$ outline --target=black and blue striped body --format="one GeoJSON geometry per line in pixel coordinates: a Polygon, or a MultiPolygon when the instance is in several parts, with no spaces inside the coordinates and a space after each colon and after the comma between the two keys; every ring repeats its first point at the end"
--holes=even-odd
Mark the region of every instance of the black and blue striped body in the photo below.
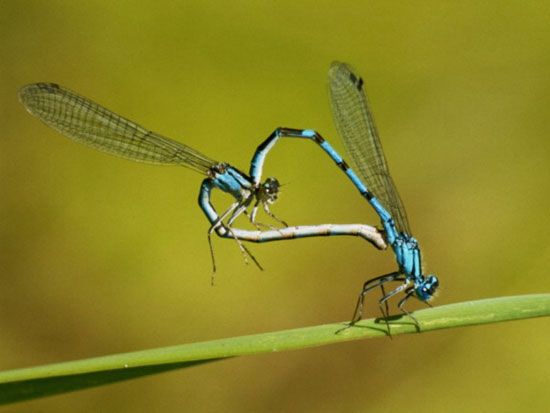
{"type": "Polygon", "coordinates": [[[388,245],[393,249],[400,272],[406,277],[409,282],[416,286],[416,296],[423,301],[429,300],[431,296],[430,292],[433,288],[433,278],[427,282],[422,274],[421,255],[417,240],[409,234],[398,231],[391,215],[376,196],[372,193],[347,163],[331,145],[319,134],[312,130],[304,130],[288,128],[278,128],[259,146],[251,164],[251,176],[253,181],[259,181],[255,176],[261,176],[264,161],[268,152],[280,138],[301,138],[311,140],[320,146],[346,175],[379,216],[384,229],[385,239],[388,245]]]}

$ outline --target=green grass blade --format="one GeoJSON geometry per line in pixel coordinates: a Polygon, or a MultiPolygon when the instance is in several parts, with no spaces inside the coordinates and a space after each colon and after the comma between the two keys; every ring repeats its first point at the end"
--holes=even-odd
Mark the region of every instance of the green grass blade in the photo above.
{"type": "MultiPolygon", "coordinates": [[[[107,356],[35,367],[0,372],[0,404],[5,404],[93,387],[181,368],[184,368],[230,357],[288,350],[292,350],[366,338],[386,336],[385,321],[370,319],[359,322],[352,328],[345,328],[345,323],[330,324],[304,328],[217,340],[107,356]]],[[[546,316],[550,316],[550,294],[540,294],[490,299],[453,304],[417,311],[415,315],[420,324],[422,332],[451,328],[546,316]]],[[[407,317],[393,317],[390,321],[392,336],[416,332],[415,327],[407,317]]]]}

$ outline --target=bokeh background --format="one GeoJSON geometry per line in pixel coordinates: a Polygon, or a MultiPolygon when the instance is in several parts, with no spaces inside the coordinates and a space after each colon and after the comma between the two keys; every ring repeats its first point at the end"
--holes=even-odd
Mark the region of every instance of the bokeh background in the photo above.
{"type": "MultiPolygon", "coordinates": [[[[391,170],[407,208],[412,227],[423,248],[427,269],[439,275],[443,286],[435,304],[526,293],[548,292],[550,170],[550,10],[547,2],[385,2],[282,1],[278,2],[167,1],[0,1],[0,369],[9,369],[191,342],[348,320],[363,280],[395,269],[392,252],[379,252],[358,238],[312,239],[249,246],[266,270],[245,265],[234,242],[214,238],[218,269],[215,287],[210,286],[211,265],[206,237],[208,225],[196,202],[201,176],[185,168],[148,166],[111,157],[68,141],[27,114],[17,100],[17,89],[28,82],[59,82],[148,127],[247,171],[254,148],[277,126],[315,128],[343,151],[329,112],[326,77],[331,60],[351,62],[365,80],[391,170]]],[[[216,411],[238,412],[439,411],[543,411],[549,404],[550,328],[543,319],[344,344],[294,352],[234,359],[115,385],[10,406],[3,411],[23,412],[216,411]]],[[[292,224],[341,223],[379,223],[370,208],[319,149],[308,142],[283,141],[268,158],[266,176],[276,176],[286,185],[274,212],[292,224]]],[[[214,197],[221,209],[231,201],[224,194],[214,197]]]]}

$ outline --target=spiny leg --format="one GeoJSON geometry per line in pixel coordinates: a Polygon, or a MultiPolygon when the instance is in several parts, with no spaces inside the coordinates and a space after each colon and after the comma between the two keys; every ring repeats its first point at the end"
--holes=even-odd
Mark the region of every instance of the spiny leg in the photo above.
{"type": "MultiPolygon", "coordinates": [[[[388,310],[388,300],[392,297],[401,292],[407,289],[409,283],[408,279],[404,278],[404,284],[401,285],[388,293],[389,294],[384,294],[382,298],[380,299],[379,300],[379,306],[382,312],[384,312],[382,306],[383,305],[385,305],[386,311],[386,315],[387,313],[389,317],[388,310]]],[[[388,334],[391,339],[391,333],[390,326],[387,318],[385,318],[386,322],[386,325],[388,329],[388,334]]],[[[383,286],[381,284],[382,290],[385,293],[383,286]]]]}
{"type": "Polygon", "coordinates": [[[214,285],[214,282],[216,270],[215,256],[214,253],[213,246],[211,238],[211,233],[209,230],[207,233],[207,237],[210,251],[212,264],[213,266],[213,271],[211,277],[211,285],[214,285]]]}
{"type": "Polygon", "coordinates": [[[349,325],[353,325],[362,319],[362,313],[364,304],[364,300],[367,293],[372,290],[388,282],[396,281],[400,281],[405,278],[398,272],[394,272],[392,273],[386,274],[369,280],[364,283],[361,293],[359,295],[358,299],[352,319],[349,325]]]}
{"type": "Polygon", "coordinates": [[[261,201],[257,200],[254,205],[250,214],[248,214],[245,212],[247,214],[250,221],[259,231],[260,229],[260,225],[264,225],[260,223],[256,223],[256,217],[258,209],[258,206],[260,202],[261,201]]]}
{"type": "Polygon", "coordinates": [[[228,226],[228,231],[237,243],[243,255],[246,264],[248,264],[247,255],[251,258],[258,268],[263,271],[264,270],[260,263],[259,263],[255,257],[250,251],[241,241],[234,233],[232,229],[228,226]]]}
{"type": "Polygon", "coordinates": [[[271,230],[276,231],[280,230],[280,229],[272,225],[266,224],[261,222],[253,221],[249,215],[245,211],[245,215],[247,215],[250,221],[250,222],[256,229],[257,230],[261,232],[264,230],[271,230]]]}
{"type": "MultiPolygon", "coordinates": [[[[414,315],[412,313],[405,309],[404,304],[405,304],[407,300],[414,296],[414,286],[410,286],[406,291],[406,295],[399,301],[398,306],[402,313],[406,315],[411,318],[414,322],[417,332],[420,332],[420,325],[418,321],[414,315]]],[[[431,307],[431,305],[430,304],[426,302],[427,305],[431,307]]]]}
{"type": "Polygon", "coordinates": [[[248,255],[261,271],[263,268],[259,263],[254,256],[243,244],[233,232],[230,226],[233,221],[246,209],[247,203],[249,203],[248,197],[247,199],[234,203],[213,223],[208,232],[208,240],[210,248],[213,265],[212,284],[214,283],[214,276],[216,269],[213,247],[211,239],[211,235],[218,227],[223,226],[235,241],[236,241],[243,256],[245,263],[249,264],[247,257],[248,255]],[[228,226],[223,225],[223,221],[230,213],[231,215],[228,221],[228,226]]]}
{"type": "MultiPolygon", "coordinates": [[[[264,269],[258,261],[245,245],[241,241],[235,234],[230,227],[224,226],[226,230],[236,242],[243,256],[244,261],[248,266],[249,262],[247,256],[251,258],[258,268],[263,271],[264,269]]],[[[212,242],[211,241],[211,235],[215,230],[216,228],[222,226],[219,224],[215,227],[211,227],[208,232],[208,240],[210,248],[213,265],[212,284],[214,284],[214,277],[216,269],[212,242]]]]}
{"type": "MultiPolygon", "coordinates": [[[[397,306],[401,311],[404,314],[410,317],[414,321],[417,331],[420,332],[420,323],[419,323],[417,318],[411,312],[406,309],[405,308],[405,304],[409,298],[414,297],[414,287],[409,287],[406,292],[407,294],[401,300],[397,305],[397,306]]],[[[434,307],[427,301],[424,301],[420,300],[430,308],[434,307]]]]}
{"type": "MultiPolygon", "coordinates": [[[[391,332],[389,322],[388,320],[389,316],[389,305],[387,300],[383,300],[384,306],[385,308],[382,307],[382,302],[383,301],[379,300],[379,307],[380,309],[387,328],[388,335],[391,339],[391,332]]],[[[385,297],[386,295],[384,284],[380,284],[381,291],[382,293],[382,297],[385,297]]]]}
{"type": "Polygon", "coordinates": [[[248,215],[250,222],[260,231],[262,227],[271,229],[272,230],[277,230],[277,227],[259,222],[256,221],[256,218],[259,204],[261,203],[264,211],[267,215],[285,227],[288,227],[288,224],[284,221],[280,219],[276,216],[270,211],[267,203],[263,203],[259,199],[254,205],[249,216],[245,210],[245,214],[248,215]]]}
{"type": "Polygon", "coordinates": [[[359,295],[357,302],[352,319],[349,325],[353,325],[362,319],[362,316],[365,296],[371,289],[383,284],[383,281],[379,281],[378,283],[371,287],[367,288],[367,286],[370,282],[371,281],[367,281],[364,285],[362,290],[360,294],[359,295]]]}
{"type": "Polygon", "coordinates": [[[244,211],[244,213],[248,218],[250,222],[258,231],[262,231],[262,228],[266,228],[270,230],[277,230],[277,228],[270,225],[259,222],[256,221],[256,218],[258,209],[258,205],[259,205],[261,201],[257,200],[254,205],[250,214],[246,211],[244,211]]]}
{"type": "Polygon", "coordinates": [[[246,205],[241,202],[238,207],[233,212],[227,222],[227,227],[231,227],[233,223],[236,219],[237,217],[246,212],[247,205],[246,205]]]}
{"type": "Polygon", "coordinates": [[[263,206],[263,208],[266,214],[276,221],[283,225],[284,227],[288,227],[288,224],[283,220],[282,220],[273,214],[270,210],[268,204],[264,203],[263,206]]]}
{"type": "Polygon", "coordinates": [[[213,222],[207,233],[207,235],[213,268],[213,271],[211,279],[211,284],[214,285],[214,275],[216,271],[215,257],[214,252],[211,236],[212,232],[216,230],[218,227],[223,226],[223,219],[234,210],[238,207],[239,203],[235,202],[219,217],[213,222]]]}
{"type": "Polygon", "coordinates": [[[228,220],[227,229],[230,234],[237,243],[243,254],[246,263],[248,264],[246,257],[247,254],[254,262],[261,271],[263,268],[259,263],[254,256],[249,250],[234,233],[231,226],[238,216],[245,213],[253,198],[252,193],[248,197],[240,201],[238,208],[235,209],[228,220]]]}

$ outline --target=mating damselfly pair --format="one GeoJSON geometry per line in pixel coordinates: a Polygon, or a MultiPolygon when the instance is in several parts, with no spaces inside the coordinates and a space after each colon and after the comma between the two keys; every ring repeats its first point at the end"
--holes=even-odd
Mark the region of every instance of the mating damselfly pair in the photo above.
{"type": "Polygon", "coordinates": [[[20,91],[20,99],[30,113],[69,138],[100,150],[135,161],[188,167],[207,176],[202,183],[199,195],[199,204],[209,221],[208,239],[215,271],[215,264],[210,235],[215,231],[220,237],[234,239],[245,256],[249,256],[259,266],[242,241],[261,242],[318,236],[350,235],[362,237],[379,249],[392,246],[399,270],[367,280],[363,285],[352,320],[352,324],[361,319],[365,294],[379,287],[383,293],[378,302],[384,318],[389,317],[388,300],[395,295],[403,293],[397,307],[416,321],[404,305],[412,296],[426,303],[432,298],[439,284],[436,276],[423,274],[420,248],[411,233],[406,213],[389,172],[363,87],[363,80],[345,63],[334,62],[329,71],[329,88],[332,112],[338,130],[357,168],[359,177],[326,140],[314,130],[306,129],[278,128],[258,147],[252,158],[248,175],[225,162],[215,161],[190,147],[151,131],[61,86],[51,83],[38,83],[25,86],[20,91]],[[379,216],[383,230],[360,224],[330,224],[290,227],[272,214],[268,207],[278,199],[280,183],[276,178],[268,178],[262,182],[263,167],[267,155],[280,138],[296,138],[310,140],[319,145],[346,175],[379,216]],[[211,192],[215,187],[229,194],[236,199],[227,210],[220,214],[214,208],[210,199],[211,192]],[[260,207],[281,225],[277,228],[263,229],[256,219],[260,207]],[[242,213],[248,216],[256,230],[247,230],[234,227],[234,222],[242,213]],[[386,293],[385,285],[391,282],[399,282],[398,287],[386,293]]]}

